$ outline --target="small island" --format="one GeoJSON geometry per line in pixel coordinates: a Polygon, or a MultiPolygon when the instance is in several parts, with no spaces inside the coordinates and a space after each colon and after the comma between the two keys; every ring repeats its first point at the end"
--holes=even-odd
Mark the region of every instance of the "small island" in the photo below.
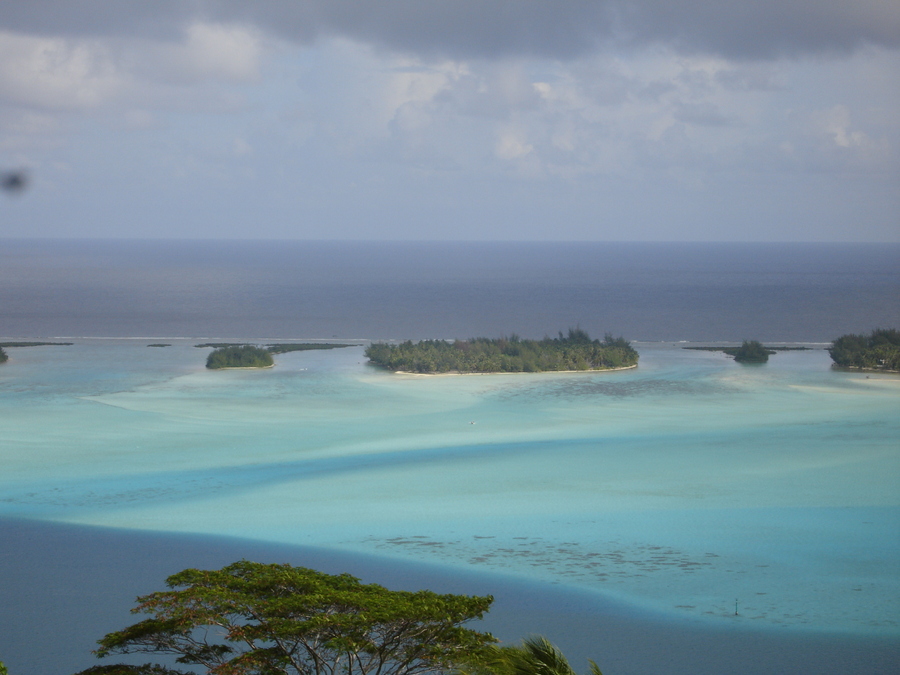
{"type": "Polygon", "coordinates": [[[206,365],[207,369],[261,368],[271,368],[274,364],[272,355],[268,350],[250,345],[219,347],[209,354],[206,365]]]}
{"type": "MultiPolygon", "coordinates": [[[[274,343],[264,345],[264,349],[272,354],[277,354],[286,353],[294,351],[325,350],[357,346],[362,346],[357,344],[343,343],[274,343]]],[[[239,347],[248,345],[248,343],[225,343],[212,342],[193,345],[197,348],[211,348],[239,347]]]]}
{"type": "Polygon", "coordinates": [[[556,338],[547,337],[540,341],[522,339],[515,335],[496,339],[484,338],[451,341],[439,340],[408,341],[399,344],[371,343],[364,353],[371,363],[393,371],[426,374],[451,373],[494,373],[584,371],[609,370],[636,367],[639,355],[623,337],[614,338],[608,333],[603,340],[591,339],[585,331],[575,328],[556,338]]]}
{"type": "Polygon", "coordinates": [[[836,366],[864,370],[900,372],[900,332],[896,329],[875,329],[868,335],[847,334],[835,339],[828,351],[836,366]]]}
{"type": "Polygon", "coordinates": [[[70,342],[49,342],[27,341],[12,341],[10,342],[0,342],[0,364],[4,363],[8,361],[8,356],[4,350],[4,348],[19,347],[44,346],[52,345],[63,346],[70,346],[74,344],[70,342]]]}
{"type": "Polygon", "coordinates": [[[766,346],[755,340],[745,341],[738,347],[702,346],[686,346],[681,348],[689,350],[721,352],[732,357],[738,362],[752,364],[767,363],[769,356],[781,351],[806,351],[812,348],[805,346],[766,346]]]}
{"type": "Polygon", "coordinates": [[[336,343],[277,343],[260,346],[243,343],[203,343],[194,346],[200,348],[214,347],[214,351],[209,354],[206,367],[210,369],[239,368],[269,368],[274,366],[273,355],[299,351],[335,349],[360,345],[336,343]]]}
{"type": "Polygon", "coordinates": [[[770,355],[776,353],[774,350],[765,347],[759,342],[755,340],[746,341],[746,339],[739,348],[723,350],[725,353],[733,356],[736,362],[745,363],[766,363],[770,355]]]}
{"type": "Polygon", "coordinates": [[[357,344],[327,343],[276,343],[266,345],[266,349],[273,354],[279,354],[297,351],[320,350],[326,350],[357,346],[362,346],[357,344]]]}

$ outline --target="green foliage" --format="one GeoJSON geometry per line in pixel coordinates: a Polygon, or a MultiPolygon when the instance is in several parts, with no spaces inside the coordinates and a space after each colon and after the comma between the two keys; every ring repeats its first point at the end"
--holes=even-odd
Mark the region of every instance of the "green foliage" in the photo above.
{"type": "Polygon", "coordinates": [[[415,343],[409,341],[399,344],[373,343],[364,352],[371,362],[394,371],[422,373],[445,373],[449,372],[472,373],[566,371],[607,369],[637,365],[638,354],[624,338],[614,338],[608,333],[603,341],[593,340],[582,329],[569,329],[568,335],[559,334],[558,338],[545,338],[539,341],[523,340],[515,335],[498,339],[480,338],[450,342],[442,340],[426,340],[415,343]]]}
{"type": "Polygon", "coordinates": [[[168,347],[172,345],[169,343],[153,343],[146,345],[149,347],[153,347],[157,348],[168,347]]]}
{"type": "MultiPolygon", "coordinates": [[[[295,351],[318,350],[324,350],[341,348],[355,346],[359,345],[336,343],[273,343],[264,346],[266,350],[273,354],[285,353],[295,351]]],[[[247,343],[202,343],[193,346],[200,348],[209,348],[238,347],[247,346],[247,343]]]]}
{"type": "MultiPolygon", "coordinates": [[[[465,675],[577,675],[562,652],[545,638],[540,636],[526,638],[521,645],[498,647],[493,647],[485,657],[463,669],[465,675]]],[[[589,661],[590,675],[603,675],[594,661],[589,661]]]]}
{"type": "Polygon", "coordinates": [[[273,361],[271,353],[264,349],[249,345],[242,346],[232,346],[219,348],[210,353],[207,359],[206,367],[210,369],[231,368],[261,368],[273,366],[273,361]]]}
{"type": "Polygon", "coordinates": [[[740,348],[728,349],[722,351],[733,356],[736,361],[743,363],[766,363],[770,355],[776,352],[765,347],[759,342],[755,340],[747,341],[745,339],[740,348]]]}
{"type": "Polygon", "coordinates": [[[465,659],[485,654],[494,640],[491,635],[464,628],[462,624],[483,616],[492,602],[492,597],[440,595],[427,591],[390,591],[376,584],[364,585],[348,574],[330,575],[304,568],[241,561],[215,571],[187,569],[166,579],[170,590],[139,597],[134,611],[151,617],[101,639],[98,657],[136,652],[177,654],[179,663],[198,665],[217,675],[351,675],[417,675],[450,670],[465,659]]]}
{"type": "Polygon", "coordinates": [[[131,665],[123,664],[97,665],[79,672],[75,675],[188,675],[183,671],[172,669],[156,664],[131,665]]]}
{"type": "MultiPolygon", "coordinates": [[[[689,350],[703,351],[722,352],[728,353],[735,352],[740,348],[715,346],[683,346],[682,349],[689,350]]],[[[785,351],[811,351],[813,348],[805,346],[772,346],[766,345],[765,349],[771,353],[775,353],[785,351]]]]}
{"type": "Polygon", "coordinates": [[[266,349],[273,354],[285,353],[295,351],[321,350],[335,349],[359,345],[331,343],[277,343],[266,345],[266,349]]]}
{"type": "Polygon", "coordinates": [[[45,342],[23,341],[15,341],[11,342],[0,342],[0,348],[5,347],[18,347],[41,346],[47,346],[51,345],[62,346],[70,346],[74,344],[70,342],[45,342]]]}
{"type": "Polygon", "coordinates": [[[8,675],[8,671],[6,667],[3,662],[0,662],[0,675],[8,675]]]}
{"type": "Polygon", "coordinates": [[[3,363],[7,361],[8,357],[3,348],[33,347],[31,346],[48,346],[52,345],[59,346],[70,346],[74,344],[70,342],[52,342],[30,341],[10,341],[6,342],[0,342],[0,363],[3,363]]]}
{"type": "Polygon", "coordinates": [[[841,336],[834,341],[828,351],[836,365],[844,367],[878,370],[900,371],[900,331],[893,329],[875,329],[869,336],[850,334],[841,336]]]}

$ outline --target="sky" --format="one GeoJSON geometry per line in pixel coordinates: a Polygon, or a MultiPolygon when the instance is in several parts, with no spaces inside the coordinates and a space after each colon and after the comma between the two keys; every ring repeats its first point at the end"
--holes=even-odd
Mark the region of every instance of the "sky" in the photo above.
{"type": "Polygon", "coordinates": [[[30,0],[0,3],[0,171],[26,171],[29,189],[0,194],[0,238],[214,238],[372,240],[761,241],[900,242],[900,4],[895,0],[289,0],[79,0],[30,0]]]}

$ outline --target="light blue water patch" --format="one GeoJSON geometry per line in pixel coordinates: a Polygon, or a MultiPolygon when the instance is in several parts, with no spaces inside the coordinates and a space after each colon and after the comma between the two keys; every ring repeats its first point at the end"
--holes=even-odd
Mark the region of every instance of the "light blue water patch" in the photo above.
{"type": "Polygon", "coordinates": [[[900,543],[900,377],[833,371],[825,351],[781,352],[762,367],[744,367],[719,353],[682,350],[678,345],[640,345],[641,365],[635,370],[601,373],[426,377],[393,375],[365,365],[361,347],[279,355],[272,370],[210,372],[203,367],[207,351],[192,346],[196,341],[174,340],[169,348],[148,348],[145,341],[80,341],[74,346],[19,349],[0,371],[1,514],[119,527],[226,535],[434,562],[461,568],[481,568],[608,594],[643,607],[693,620],[735,620],[759,625],[897,633],[900,543]]]}

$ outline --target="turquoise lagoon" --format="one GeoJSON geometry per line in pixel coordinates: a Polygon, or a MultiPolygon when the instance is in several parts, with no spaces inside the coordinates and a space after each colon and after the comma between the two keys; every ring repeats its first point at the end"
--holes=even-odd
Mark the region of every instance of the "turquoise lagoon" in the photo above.
{"type": "Polygon", "coordinates": [[[900,376],[835,371],[824,349],[778,353],[765,366],[742,366],[719,353],[684,350],[680,344],[636,344],[642,356],[638,369],[605,373],[444,376],[407,376],[388,373],[366,365],[362,347],[278,355],[274,370],[208,372],[196,341],[147,339],[80,339],[71,347],[10,348],[10,361],[0,369],[0,516],[131,529],[229,536],[430,563],[451,569],[482,570],[608,596],[645,611],[681,621],[898,636],[900,623],[900,376]],[[147,348],[149,341],[172,343],[172,347],[147,348]]]}

